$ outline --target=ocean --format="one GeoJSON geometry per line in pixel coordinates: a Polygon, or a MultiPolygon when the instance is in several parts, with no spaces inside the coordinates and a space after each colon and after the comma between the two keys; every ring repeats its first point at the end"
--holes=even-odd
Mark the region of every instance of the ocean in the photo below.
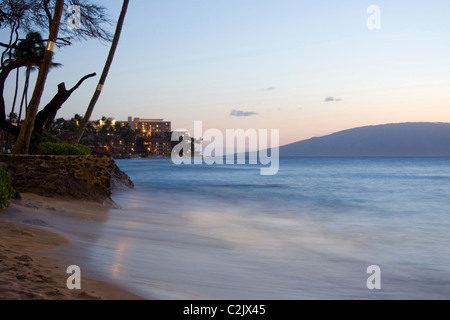
{"type": "Polygon", "coordinates": [[[158,299],[279,299],[288,300],[311,299],[450,299],[450,158],[304,158],[280,158],[280,168],[277,175],[261,177],[258,165],[174,165],[170,159],[117,159],[117,164],[135,183],[135,189],[115,192],[112,199],[123,208],[109,210],[106,218],[93,224],[89,232],[78,239],[84,260],[105,279],[119,284],[147,298],[158,299]],[[378,289],[368,289],[369,266],[379,266],[378,289]]]}

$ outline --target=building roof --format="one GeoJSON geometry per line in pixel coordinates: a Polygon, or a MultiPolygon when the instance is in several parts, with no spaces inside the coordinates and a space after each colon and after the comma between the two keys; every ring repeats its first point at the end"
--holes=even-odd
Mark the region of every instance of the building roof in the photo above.
{"type": "Polygon", "coordinates": [[[134,118],[134,122],[168,122],[170,121],[165,121],[162,119],[148,119],[134,118]]]}

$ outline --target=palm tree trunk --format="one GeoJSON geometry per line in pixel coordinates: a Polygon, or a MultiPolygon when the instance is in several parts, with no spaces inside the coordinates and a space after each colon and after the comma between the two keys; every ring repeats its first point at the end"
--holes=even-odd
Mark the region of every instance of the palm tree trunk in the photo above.
{"type": "Polygon", "coordinates": [[[92,114],[94,108],[99,98],[108,74],[109,70],[111,66],[118,43],[123,25],[129,2],[129,0],[124,0],[122,8],[118,22],[116,27],[115,34],[113,40],[102,74],[95,92],[90,102],[84,117],[77,132],[73,138],[72,141],[73,144],[78,144],[82,137],[92,114]]]}
{"type": "Polygon", "coordinates": [[[53,17],[50,29],[48,45],[39,69],[39,73],[31,100],[27,110],[26,116],[18,138],[11,153],[22,154],[28,154],[28,151],[32,133],[34,128],[34,124],[37,112],[44,89],[48,73],[51,66],[54,48],[57,37],[64,4],[64,0],[56,0],[53,17]]]}
{"type": "Polygon", "coordinates": [[[12,125],[7,119],[4,97],[5,82],[8,76],[12,70],[24,66],[20,63],[16,62],[12,62],[1,69],[0,74],[0,128],[4,131],[6,131],[16,136],[18,135],[20,130],[19,127],[12,125]]]}
{"type": "Polygon", "coordinates": [[[33,70],[30,68],[26,71],[28,72],[27,75],[26,89],[24,97],[25,99],[25,110],[29,109],[28,108],[29,103],[28,102],[28,95],[29,83],[31,74],[31,70],[33,70]]]}
{"type": "MultiPolygon", "coordinates": [[[[13,102],[11,111],[9,115],[9,122],[12,123],[12,116],[15,110],[15,107],[18,93],[19,79],[19,72],[20,68],[17,68],[16,72],[15,87],[13,102]]],[[[5,132],[6,138],[5,147],[5,151],[9,149],[9,142],[10,134],[7,132],[5,132]]]]}
{"type": "Polygon", "coordinates": [[[20,124],[20,119],[21,121],[23,107],[25,101],[25,110],[26,110],[28,103],[28,99],[27,97],[28,93],[29,81],[31,72],[31,68],[29,67],[28,66],[26,72],[25,76],[25,80],[24,89],[23,89],[21,101],[19,113],[17,121],[18,124],[20,124]]]}
{"type": "Polygon", "coordinates": [[[19,69],[21,68],[17,68],[16,73],[15,89],[13,103],[11,112],[9,116],[10,116],[10,122],[11,120],[11,116],[13,112],[14,114],[15,109],[16,101],[18,93],[19,79],[19,69]]]}

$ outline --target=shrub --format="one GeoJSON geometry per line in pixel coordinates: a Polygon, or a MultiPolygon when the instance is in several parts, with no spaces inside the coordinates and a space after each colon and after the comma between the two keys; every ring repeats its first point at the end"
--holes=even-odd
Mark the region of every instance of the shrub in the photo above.
{"type": "Polygon", "coordinates": [[[30,143],[29,152],[30,154],[34,154],[38,153],[38,148],[40,144],[48,142],[59,143],[63,142],[61,139],[55,136],[48,131],[44,129],[43,128],[43,132],[40,134],[36,133],[38,132],[33,132],[32,137],[30,143]]]}
{"type": "Polygon", "coordinates": [[[1,210],[2,210],[9,206],[10,201],[13,196],[14,196],[15,192],[14,188],[11,185],[11,178],[9,173],[7,172],[0,166],[0,206],[1,210]]]}
{"type": "Polygon", "coordinates": [[[82,145],[75,145],[64,142],[44,142],[39,145],[37,149],[37,153],[41,155],[89,155],[93,152],[88,146],[82,145]]]}

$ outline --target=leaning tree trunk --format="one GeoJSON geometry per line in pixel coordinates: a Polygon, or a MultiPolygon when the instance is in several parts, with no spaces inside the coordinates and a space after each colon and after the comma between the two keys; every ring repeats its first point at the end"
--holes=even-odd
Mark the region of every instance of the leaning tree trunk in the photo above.
{"type": "Polygon", "coordinates": [[[34,127],[35,120],[47,77],[51,65],[55,43],[57,39],[62,12],[63,10],[64,0],[56,0],[53,17],[50,29],[48,44],[42,61],[39,69],[39,73],[31,100],[27,110],[26,117],[21,129],[19,136],[11,153],[22,154],[27,154],[29,148],[31,137],[34,127]]]}
{"type": "Polygon", "coordinates": [[[73,138],[72,141],[73,144],[78,144],[82,137],[92,114],[94,108],[99,98],[108,74],[109,70],[111,66],[118,43],[123,25],[129,2],[129,0],[124,0],[122,8],[118,22],[116,28],[115,33],[111,47],[102,74],[95,92],[91,100],[84,117],[77,132],[73,138]]]}

